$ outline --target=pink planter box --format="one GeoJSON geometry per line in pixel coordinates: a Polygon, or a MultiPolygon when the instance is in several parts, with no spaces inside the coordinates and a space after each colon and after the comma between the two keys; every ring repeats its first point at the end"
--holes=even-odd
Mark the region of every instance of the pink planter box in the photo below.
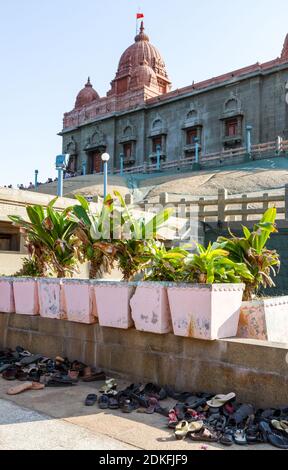
{"type": "Polygon", "coordinates": [[[135,291],[136,283],[98,281],[93,282],[94,286],[99,322],[101,326],[122,329],[128,329],[134,325],[131,314],[130,303],[131,297],[135,291]]]}
{"type": "Polygon", "coordinates": [[[13,278],[9,278],[1,277],[0,280],[0,313],[15,313],[15,308],[13,290],[13,278]]]}
{"type": "Polygon", "coordinates": [[[144,282],[138,284],[136,291],[130,302],[132,311],[132,317],[135,323],[136,329],[140,331],[149,332],[157,334],[166,334],[172,332],[172,323],[167,291],[166,285],[163,283],[144,282]]]}
{"type": "Polygon", "coordinates": [[[241,308],[238,332],[237,335],[240,338],[244,338],[268,341],[279,343],[288,343],[288,296],[284,297],[278,297],[248,302],[243,302],[241,308]]]}
{"type": "Polygon", "coordinates": [[[44,278],[38,280],[38,289],[39,299],[40,313],[41,317],[53,319],[66,319],[66,315],[64,297],[62,285],[62,280],[58,279],[42,279],[44,278]]]}
{"type": "Polygon", "coordinates": [[[37,280],[33,278],[13,278],[13,287],[15,306],[15,311],[17,314],[30,315],[39,315],[39,304],[37,284],[37,280]]]}
{"type": "Polygon", "coordinates": [[[87,324],[91,324],[96,323],[97,315],[94,291],[93,287],[89,280],[72,280],[64,279],[63,284],[64,299],[65,305],[67,318],[69,321],[87,324]]]}
{"type": "Polygon", "coordinates": [[[174,285],[168,286],[168,295],[172,318],[174,334],[178,336],[194,338],[205,340],[214,340],[224,338],[235,337],[237,333],[240,311],[244,289],[244,285],[240,284],[188,285],[183,284],[179,285],[174,285]]]}

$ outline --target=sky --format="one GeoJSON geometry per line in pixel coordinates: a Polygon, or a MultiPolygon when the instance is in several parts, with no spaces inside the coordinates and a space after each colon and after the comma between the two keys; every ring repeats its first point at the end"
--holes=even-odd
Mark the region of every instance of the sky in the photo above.
{"type": "Polygon", "coordinates": [[[288,0],[242,0],[237,2],[230,0],[206,0],[202,2],[194,0],[44,0],[0,0],[0,185],[27,183],[34,180],[34,171],[38,168],[40,182],[57,175],[54,168],[55,156],[62,152],[61,139],[57,134],[62,128],[63,114],[73,108],[76,96],[90,75],[94,87],[101,96],[105,96],[115,75],[120,57],[126,48],[134,42],[136,12],[140,9],[145,15],[145,26],[151,42],[159,49],[164,59],[174,89],[255,63],[270,60],[280,55],[285,37],[288,32],[288,0]]]}

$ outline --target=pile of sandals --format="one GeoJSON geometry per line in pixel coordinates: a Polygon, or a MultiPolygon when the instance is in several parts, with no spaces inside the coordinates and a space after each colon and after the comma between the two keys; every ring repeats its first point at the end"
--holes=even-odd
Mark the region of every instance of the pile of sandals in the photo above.
{"type": "MultiPolygon", "coordinates": [[[[94,367],[90,367],[78,361],[71,362],[66,358],[58,357],[52,359],[39,354],[35,355],[18,346],[15,351],[8,349],[0,351],[0,373],[3,379],[10,381],[19,381],[25,383],[28,388],[28,384],[33,384],[32,390],[41,389],[36,384],[40,384],[44,387],[70,387],[76,385],[80,380],[84,382],[102,381],[107,379],[105,373],[101,370],[94,367]]],[[[19,393],[26,391],[25,387],[20,386],[15,390],[19,393]]],[[[8,393],[12,395],[16,393],[8,393]]]]}
{"type": "Polygon", "coordinates": [[[235,444],[241,446],[261,444],[269,444],[280,449],[288,449],[288,407],[284,407],[279,409],[260,409],[256,410],[251,404],[244,404],[237,402],[235,393],[231,393],[227,395],[218,395],[211,397],[204,394],[194,395],[188,394],[173,394],[174,398],[178,398],[178,402],[175,406],[169,413],[169,418],[168,427],[174,429],[175,438],[179,440],[187,438],[197,442],[219,443],[225,446],[231,446],[235,444]]]}
{"type": "Polygon", "coordinates": [[[71,387],[76,385],[80,382],[103,382],[99,397],[94,393],[89,394],[85,400],[85,406],[93,406],[97,403],[100,410],[120,410],[124,413],[130,413],[135,412],[149,414],[158,413],[167,418],[167,426],[172,429],[177,440],[188,439],[195,442],[212,443],[219,443],[225,446],[231,446],[235,444],[242,446],[268,443],[280,449],[288,449],[288,407],[276,409],[256,409],[250,404],[239,403],[234,392],[224,395],[217,395],[206,393],[176,393],[172,388],[167,386],[161,387],[151,383],[145,385],[139,384],[132,384],[123,390],[118,390],[118,385],[116,380],[112,378],[107,379],[104,371],[77,361],[70,362],[67,358],[58,357],[52,359],[39,354],[35,355],[18,346],[15,351],[8,349],[0,351],[0,373],[3,379],[10,381],[19,381],[20,385],[10,389],[7,394],[14,395],[29,390],[41,390],[47,387],[71,387]],[[164,399],[170,404],[174,400],[175,406],[162,407],[164,399]]]}

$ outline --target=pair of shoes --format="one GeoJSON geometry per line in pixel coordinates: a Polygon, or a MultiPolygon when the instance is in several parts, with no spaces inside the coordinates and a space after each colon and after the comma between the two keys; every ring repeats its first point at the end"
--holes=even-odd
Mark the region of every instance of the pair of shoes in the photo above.
{"type": "Polygon", "coordinates": [[[115,410],[120,408],[119,402],[115,396],[110,396],[106,394],[104,394],[99,398],[98,402],[99,408],[105,410],[103,409],[108,409],[115,410]]]}
{"type": "Polygon", "coordinates": [[[176,425],[175,432],[175,436],[177,440],[181,440],[185,439],[188,435],[193,433],[200,432],[204,425],[203,421],[189,423],[186,421],[181,421],[180,423],[176,425]]]}

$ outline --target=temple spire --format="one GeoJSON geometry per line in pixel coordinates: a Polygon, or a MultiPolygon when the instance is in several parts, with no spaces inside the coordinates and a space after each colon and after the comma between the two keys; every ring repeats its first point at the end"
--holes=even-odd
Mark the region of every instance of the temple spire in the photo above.
{"type": "Polygon", "coordinates": [[[135,42],[146,41],[150,42],[149,41],[149,38],[147,34],[145,34],[145,32],[144,21],[141,21],[141,25],[140,27],[139,34],[137,34],[135,38],[135,42]]]}

